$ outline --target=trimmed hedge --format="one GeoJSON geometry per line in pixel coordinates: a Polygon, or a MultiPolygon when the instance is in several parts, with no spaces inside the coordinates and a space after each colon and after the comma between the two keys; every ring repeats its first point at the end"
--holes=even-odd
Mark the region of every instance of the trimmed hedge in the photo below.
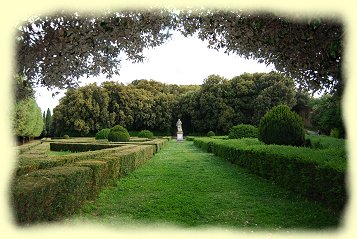
{"type": "MultiPolygon", "coordinates": [[[[19,161],[15,171],[15,176],[20,176],[36,170],[49,168],[57,166],[62,166],[66,164],[71,163],[82,160],[95,159],[102,157],[104,155],[119,152],[126,149],[135,147],[135,145],[119,145],[122,147],[116,147],[99,150],[76,153],[60,156],[48,156],[48,154],[43,155],[39,154],[31,154],[25,153],[27,154],[20,155],[19,161]]],[[[48,148],[50,144],[46,143],[48,148]]]]}
{"type": "Polygon", "coordinates": [[[254,139],[230,140],[221,140],[209,138],[195,138],[194,143],[197,146],[244,168],[257,175],[272,181],[277,184],[309,198],[320,202],[328,207],[339,211],[343,209],[347,201],[345,176],[346,166],[346,159],[340,155],[334,153],[334,149],[315,150],[307,148],[300,148],[291,146],[265,145],[254,139]]]}
{"type": "Polygon", "coordinates": [[[106,149],[98,151],[66,155],[58,158],[57,163],[63,163],[66,165],[34,171],[22,176],[16,177],[13,183],[11,193],[16,220],[20,224],[26,224],[35,222],[59,220],[63,217],[73,213],[76,208],[80,207],[83,202],[96,196],[104,186],[116,183],[118,178],[131,172],[140,166],[152,157],[158,145],[163,146],[168,140],[164,139],[151,145],[124,146],[119,148],[106,149]]]}
{"type": "Polygon", "coordinates": [[[156,139],[149,141],[141,142],[140,145],[151,145],[155,146],[154,153],[156,153],[160,151],[167,143],[170,140],[167,138],[162,138],[160,139],[156,139]]]}
{"type": "Polygon", "coordinates": [[[42,143],[40,142],[42,141],[36,140],[33,141],[22,145],[16,147],[18,151],[19,154],[21,154],[27,151],[28,151],[36,146],[37,146],[42,143]]]}
{"type": "Polygon", "coordinates": [[[187,136],[186,139],[186,141],[194,141],[195,137],[191,136],[187,136]]]}
{"type": "Polygon", "coordinates": [[[87,167],[82,167],[68,166],[66,167],[58,167],[46,170],[39,170],[17,178],[12,186],[12,201],[17,223],[22,224],[40,221],[53,221],[61,218],[74,212],[74,210],[80,206],[83,201],[89,198],[91,190],[91,169],[87,167]]]}
{"type": "Polygon", "coordinates": [[[227,136],[231,139],[250,138],[257,138],[258,136],[258,128],[252,125],[246,124],[241,124],[234,126],[230,129],[229,136],[227,136]]]}
{"type": "Polygon", "coordinates": [[[62,151],[81,152],[92,151],[105,149],[108,148],[120,147],[120,145],[118,144],[106,144],[86,143],[67,143],[57,142],[55,143],[50,143],[50,150],[53,151],[62,151]]]}
{"type": "Polygon", "coordinates": [[[154,138],[154,134],[150,131],[148,130],[142,130],[138,133],[137,137],[142,138],[146,138],[150,139],[154,138]]]}
{"type": "Polygon", "coordinates": [[[149,141],[141,142],[126,142],[106,144],[98,144],[101,146],[94,146],[97,144],[90,143],[86,144],[82,143],[66,143],[60,142],[56,143],[54,142],[48,143],[46,142],[35,147],[29,152],[19,155],[18,165],[15,170],[14,176],[20,176],[31,172],[37,170],[42,169],[46,169],[57,166],[62,166],[69,163],[73,163],[78,161],[92,159],[96,159],[100,158],[109,154],[115,154],[121,151],[129,149],[137,146],[138,145],[154,145],[154,153],[158,152],[161,148],[165,146],[170,139],[170,137],[165,137],[163,138],[149,141]],[[76,153],[60,156],[49,156],[50,146],[52,144],[52,148],[56,148],[56,150],[63,151],[79,151],[85,148],[93,150],[85,152],[76,153]],[[99,147],[106,148],[99,150],[99,147]]]}

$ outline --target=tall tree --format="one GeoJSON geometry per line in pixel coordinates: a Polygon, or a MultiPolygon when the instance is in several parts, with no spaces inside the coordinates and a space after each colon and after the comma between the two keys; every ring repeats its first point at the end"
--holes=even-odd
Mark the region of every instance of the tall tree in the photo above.
{"type": "Polygon", "coordinates": [[[320,98],[313,99],[312,104],[312,123],[315,128],[325,134],[330,135],[331,130],[335,128],[338,129],[340,138],[346,137],[346,134],[342,114],[341,99],[335,95],[325,95],[320,98]]]}
{"type": "Polygon", "coordinates": [[[51,134],[50,134],[52,130],[51,128],[52,124],[52,117],[50,109],[48,108],[46,112],[45,121],[46,133],[47,131],[46,136],[51,136],[51,134]]]}
{"type": "Polygon", "coordinates": [[[16,136],[22,137],[24,143],[26,136],[27,138],[38,137],[42,133],[44,124],[42,116],[41,111],[36,102],[33,98],[26,98],[16,103],[15,107],[15,111],[13,115],[13,129],[16,136]]]}

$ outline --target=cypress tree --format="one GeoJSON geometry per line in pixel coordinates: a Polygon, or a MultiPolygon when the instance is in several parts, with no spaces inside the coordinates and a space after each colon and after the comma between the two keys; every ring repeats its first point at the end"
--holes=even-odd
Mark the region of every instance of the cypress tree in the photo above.
{"type": "Polygon", "coordinates": [[[45,124],[46,129],[47,133],[47,136],[50,136],[52,121],[52,117],[50,109],[48,108],[46,113],[45,124]]]}

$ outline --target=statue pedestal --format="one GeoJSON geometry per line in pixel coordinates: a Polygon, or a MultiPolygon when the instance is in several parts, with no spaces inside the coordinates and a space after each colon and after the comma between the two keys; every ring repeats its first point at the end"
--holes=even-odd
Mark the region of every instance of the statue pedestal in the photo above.
{"type": "Polygon", "coordinates": [[[178,131],[177,134],[177,141],[183,141],[183,131],[178,131]]]}

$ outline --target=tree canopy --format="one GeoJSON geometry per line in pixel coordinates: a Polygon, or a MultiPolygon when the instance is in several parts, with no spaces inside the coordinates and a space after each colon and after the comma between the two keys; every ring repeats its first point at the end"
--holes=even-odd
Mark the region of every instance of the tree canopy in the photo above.
{"type": "Polygon", "coordinates": [[[161,45],[170,38],[170,31],[176,30],[187,36],[195,34],[202,40],[208,40],[210,48],[219,49],[224,49],[226,53],[232,53],[248,58],[256,59],[267,64],[273,64],[277,70],[296,80],[300,85],[313,91],[324,90],[341,94],[344,83],[342,71],[343,56],[344,30],[341,22],[337,19],[319,17],[315,18],[294,19],[288,16],[280,16],[274,13],[216,10],[170,10],[161,9],[153,11],[129,11],[111,12],[98,16],[80,15],[76,13],[71,14],[62,12],[48,16],[40,16],[30,20],[19,28],[17,40],[17,74],[25,76],[29,84],[36,84],[51,88],[55,87],[64,88],[76,85],[80,76],[95,76],[102,73],[110,77],[114,74],[119,74],[121,57],[125,55],[134,62],[143,61],[143,49],[161,45]]]}
{"type": "Polygon", "coordinates": [[[182,121],[185,133],[206,133],[212,129],[217,133],[227,132],[233,125],[244,123],[257,125],[261,117],[272,107],[279,104],[284,104],[292,107],[296,105],[296,91],[292,79],[278,73],[273,72],[269,73],[242,74],[229,80],[217,75],[212,75],[206,78],[201,86],[190,85],[182,86],[166,84],[151,80],[136,80],[127,86],[113,82],[104,82],[99,86],[92,84],[74,89],[69,89],[58,105],[53,111],[53,125],[56,135],[70,134],[75,135],[86,135],[90,132],[95,133],[104,128],[109,128],[119,124],[132,131],[139,131],[145,129],[156,131],[167,135],[174,132],[176,122],[179,117],[182,121]]]}

